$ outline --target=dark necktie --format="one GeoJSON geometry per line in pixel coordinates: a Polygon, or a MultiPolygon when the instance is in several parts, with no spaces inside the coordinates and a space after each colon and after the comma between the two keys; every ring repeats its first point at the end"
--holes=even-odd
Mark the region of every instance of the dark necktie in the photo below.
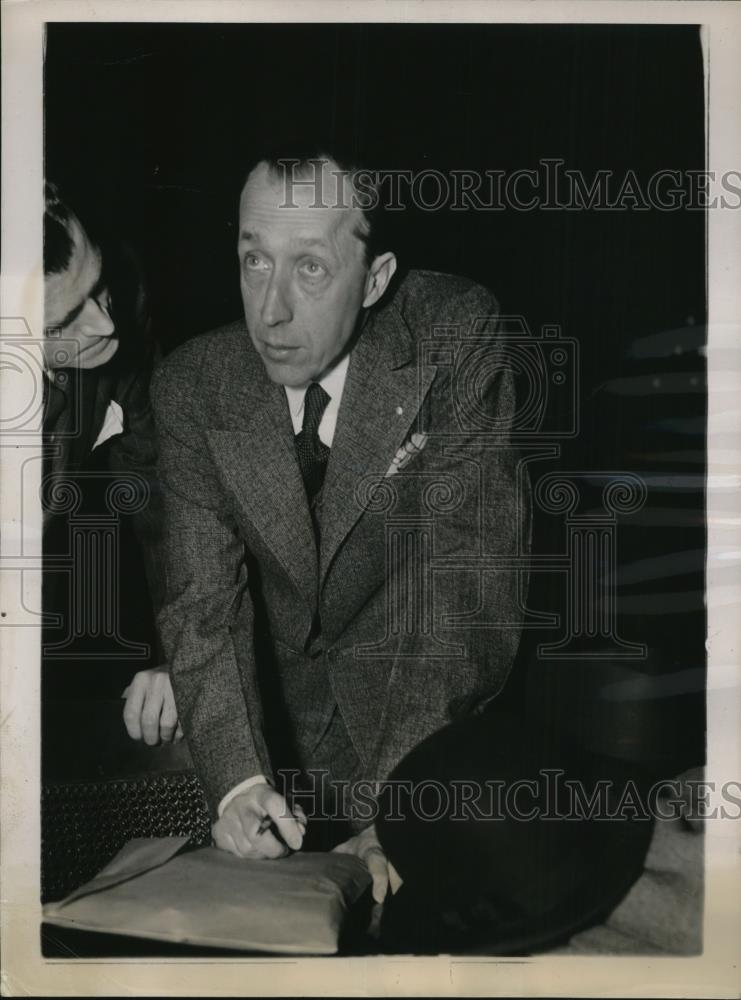
{"type": "MultiPolygon", "coordinates": [[[[317,506],[320,497],[330,450],[319,438],[318,430],[321,419],[330,397],[318,383],[310,383],[305,395],[302,430],[294,439],[303,480],[304,481],[317,548],[320,544],[320,527],[317,506]]],[[[309,636],[306,643],[308,649],[321,632],[321,623],[318,608],[314,615],[309,636]]]]}
{"type": "Polygon", "coordinates": [[[330,397],[318,383],[310,383],[305,395],[302,431],[294,438],[300,467],[313,519],[315,519],[314,511],[322,486],[330,451],[328,447],[321,442],[318,433],[319,424],[330,397]]]}

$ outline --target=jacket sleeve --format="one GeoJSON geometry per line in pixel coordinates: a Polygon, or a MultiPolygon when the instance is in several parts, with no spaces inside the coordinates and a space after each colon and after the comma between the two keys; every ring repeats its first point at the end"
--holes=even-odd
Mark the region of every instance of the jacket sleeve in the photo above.
{"type": "MultiPolygon", "coordinates": [[[[459,382],[451,386],[450,376],[436,379],[427,399],[429,436],[423,454],[425,475],[448,474],[466,484],[467,499],[453,515],[435,522],[435,555],[444,555],[447,567],[428,575],[435,636],[458,650],[455,656],[430,659],[414,655],[413,639],[401,647],[392,667],[376,745],[366,775],[371,782],[385,780],[402,757],[425,738],[452,721],[480,711],[503,687],[513,665],[520,639],[527,582],[527,569],[496,569],[498,559],[528,555],[531,535],[531,491],[527,473],[511,440],[516,411],[515,384],[510,366],[502,363],[502,344],[491,324],[488,335],[491,354],[490,378],[477,384],[477,407],[486,414],[485,422],[459,420],[454,410],[474,397],[459,382]],[[487,558],[487,571],[472,569],[471,556],[487,558]],[[460,618],[454,627],[449,620],[453,614],[460,618]]],[[[457,312],[445,317],[445,323],[457,322],[468,331],[477,316],[497,316],[496,302],[477,287],[456,305],[457,312]]],[[[471,374],[476,380],[488,362],[482,354],[471,374]]]]}
{"type": "Polygon", "coordinates": [[[245,779],[259,773],[272,777],[264,740],[252,645],[253,616],[243,549],[228,496],[214,468],[201,416],[206,403],[195,399],[199,374],[169,360],[156,372],[151,385],[158,439],[160,480],[164,506],[163,555],[165,598],[158,620],[163,646],[169,663],[178,711],[191,753],[214,818],[224,795],[245,779]]]}

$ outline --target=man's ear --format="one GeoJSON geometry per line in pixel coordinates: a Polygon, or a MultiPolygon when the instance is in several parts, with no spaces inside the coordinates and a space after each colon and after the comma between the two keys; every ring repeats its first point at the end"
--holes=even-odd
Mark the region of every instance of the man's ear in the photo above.
{"type": "Polygon", "coordinates": [[[378,302],[385,292],[397,268],[397,259],[392,251],[376,256],[371,264],[366,280],[365,291],[365,296],[362,304],[363,308],[367,308],[378,302]]]}

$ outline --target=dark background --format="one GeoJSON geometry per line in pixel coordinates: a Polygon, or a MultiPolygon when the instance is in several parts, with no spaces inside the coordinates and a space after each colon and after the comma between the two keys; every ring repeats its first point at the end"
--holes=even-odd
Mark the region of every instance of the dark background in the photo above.
{"type": "MultiPolygon", "coordinates": [[[[658,169],[704,169],[703,63],[698,30],[692,26],[314,25],[220,25],[53,24],[48,27],[45,75],[46,174],[59,182],[83,216],[113,230],[136,246],[148,275],[155,334],[164,350],[240,314],[235,227],[238,196],[249,156],[266,140],[277,136],[335,135],[373,152],[381,166],[414,169],[536,169],[540,158],[559,157],[590,179],[597,170],[632,171],[644,182],[658,169]]],[[[493,288],[505,313],[523,313],[533,331],[552,323],[580,342],[581,435],[563,443],[561,466],[569,470],[633,470],[650,479],[648,506],[621,523],[618,543],[620,632],[624,638],[649,645],[649,660],[624,665],[589,660],[579,666],[539,662],[534,646],[557,636],[541,632],[526,635],[509,691],[572,717],[572,725],[671,771],[701,762],[704,743],[704,375],[705,275],[704,212],[698,211],[421,212],[405,212],[405,264],[465,274],[493,288]],[[616,699],[603,696],[606,687],[629,676],[639,681],[616,699]],[[654,352],[646,338],[665,333],[668,347],[654,352]]],[[[537,608],[562,607],[563,579],[543,573],[532,581],[531,605],[537,608]]],[[[549,551],[557,530],[542,516],[536,526],[534,551],[549,551]]]]}

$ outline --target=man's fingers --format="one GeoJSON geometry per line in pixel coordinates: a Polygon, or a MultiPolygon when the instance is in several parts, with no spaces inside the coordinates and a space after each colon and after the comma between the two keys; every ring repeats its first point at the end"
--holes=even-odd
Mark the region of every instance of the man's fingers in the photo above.
{"type": "Polygon", "coordinates": [[[141,720],[142,708],[147,688],[146,684],[147,678],[141,674],[137,674],[127,689],[128,693],[126,703],[124,707],[123,716],[127,731],[130,737],[135,740],[142,740],[141,720]]]}
{"type": "Polygon", "coordinates": [[[223,822],[219,820],[212,826],[212,836],[215,844],[219,849],[227,851],[237,856],[241,855],[235,843],[232,835],[228,830],[223,822]]]}
{"type": "Polygon", "coordinates": [[[169,704],[166,697],[160,720],[159,727],[161,739],[166,742],[171,742],[178,722],[177,714],[174,703],[169,704]]]}
{"type": "Polygon", "coordinates": [[[276,838],[270,829],[265,829],[261,832],[259,832],[253,840],[253,847],[262,857],[270,859],[276,859],[285,856],[288,852],[288,848],[276,838]]]}
{"type": "Polygon", "coordinates": [[[183,731],[179,724],[174,696],[169,675],[166,668],[161,667],[138,672],[121,696],[126,698],[124,709],[124,720],[130,737],[137,740],[143,739],[148,745],[156,745],[161,740],[165,742],[177,741],[183,738],[183,731]]]}
{"type": "Polygon", "coordinates": [[[163,704],[160,721],[160,736],[164,742],[171,742],[178,722],[177,710],[170,680],[168,674],[163,674],[164,689],[163,696],[163,704]]]}
{"type": "Polygon", "coordinates": [[[175,727],[175,723],[166,723],[163,717],[160,721],[159,732],[160,740],[164,743],[169,743],[173,742],[175,727]]]}
{"type": "Polygon", "coordinates": [[[220,849],[228,851],[236,856],[240,856],[237,848],[231,835],[225,832],[221,832],[217,837],[215,834],[215,841],[220,849]]]}
{"type": "Polygon", "coordinates": [[[380,928],[383,909],[382,904],[375,902],[371,910],[371,915],[367,930],[368,933],[371,937],[376,939],[380,937],[380,928]]]}
{"type": "Polygon", "coordinates": [[[279,843],[273,835],[267,832],[261,834],[257,825],[251,824],[252,829],[250,834],[245,830],[241,817],[232,814],[224,816],[213,825],[212,834],[214,842],[218,848],[225,850],[241,858],[278,858],[288,852],[285,846],[279,843]]]}
{"type": "Polygon", "coordinates": [[[374,900],[378,903],[383,903],[386,895],[389,882],[388,864],[382,850],[378,847],[372,847],[366,851],[363,857],[373,880],[373,888],[372,892],[374,900]]]}
{"type": "Polygon", "coordinates": [[[390,882],[390,877],[393,877],[394,892],[402,882],[394,868],[387,860],[384,852],[379,844],[373,827],[369,827],[361,833],[338,845],[333,850],[334,852],[352,854],[356,856],[366,864],[373,881],[372,895],[376,903],[380,904],[384,902],[390,882]]]}
{"type": "MultiPolygon", "coordinates": [[[[271,819],[270,815],[266,815],[261,807],[248,800],[240,802],[239,798],[235,800],[236,810],[234,816],[235,820],[240,823],[245,835],[251,846],[252,856],[267,858],[278,858],[283,856],[288,852],[288,848],[280,842],[270,829],[271,819]]],[[[278,794],[274,793],[278,799],[283,799],[278,794]]]]}
{"type": "Polygon", "coordinates": [[[252,852],[253,846],[237,816],[229,816],[229,831],[237,850],[239,857],[248,857],[252,852]]]}
{"type": "Polygon", "coordinates": [[[266,825],[261,823],[259,818],[253,809],[247,808],[234,812],[226,812],[215,825],[214,830],[218,827],[226,833],[234,846],[237,856],[245,858],[277,858],[286,853],[286,848],[271,834],[262,830],[267,831],[266,825]]]}
{"type": "Polygon", "coordinates": [[[290,812],[285,798],[267,785],[255,786],[232,800],[212,828],[212,833],[217,846],[243,857],[274,859],[281,858],[289,852],[289,848],[299,849],[303,841],[303,828],[297,818],[290,812]]]}
{"type": "Polygon", "coordinates": [[[160,734],[160,718],[162,707],[162,694],[157,685],[154,691],[150,688],[144,704],[142,715],[141,725],[144,741],[149,745],[155,745],[159,742],[160,734]]]}
{"type": "Polygon", "coordinates": [[[303,842],[303,828],[290,811],[286,799],[277,792],[267,798],[264,804],[267,814],[273,822],[286,845],[293,850],[299,850],[303,842]]]}
{"type": "Polygon", "coordinates": [[[388,862],[389,886],[393,895],[396,893],[403,883],[403,881],[391,862],[388,862]]]}
{"type": "Polygon", "coordinates": [[[175,732],[174,737],[174,742],[178,742],[184,738],[184,733],[180,722],[178,722],[175,732]]]}

